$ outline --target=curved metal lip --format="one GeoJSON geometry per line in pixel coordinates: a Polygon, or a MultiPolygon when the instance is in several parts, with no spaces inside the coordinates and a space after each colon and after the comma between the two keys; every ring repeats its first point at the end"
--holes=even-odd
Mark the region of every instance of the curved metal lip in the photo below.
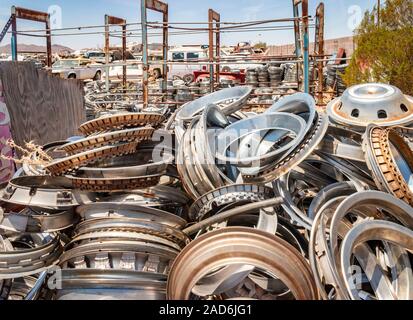
{"type": "MultiPolygon", "coordinates": [[[[202,192],[210,190],[205,188],[205,184],[211,182],[203,177],[206,177],[200,175],[203,174],[197,172],[198,168],[194,165],[195,163],[194,157],[197,155],[192,151],[196,145],[190,143],[194,132],[192,129],[200,117],[196,116],[191,122],[187,131],[185,131],[177,154],[177,159],[176,163],[178,172],[181,178],[182,184],[187,193],[193,198],[199,197],[202,192]]],[[[207,184],[207,188],[208,188],[209,184],[207,184]]]]}
{"type": "MultiPolygon", "coordinates": [[[[35,243],[36,246],[31,248],[26,248],[15,250],[4,251],[0,252],[0,256],[2,255],[6,258],[13,260],[13,259],[18,260],[23,256],[41,251],[51,246],[60,244],[60,235],[57,233],[34,233],[36,234],[31,233],[32,239],[35,243]]],[[[30,233],[26,233],[26,235],[30,235],[30,233]]],[[[25,261],[25,263],[29,263],[29,261],[25,261]]]]}
{"type": "MultiPolygon", "coordinates": [[[[212,187],[218,187],[231,182],[215,164],[214,149],[214,145],[209,144],[213,141],[214,137],[210,137],[210,131],[215,129],[208,129],[209,126],[221,128],[229,124],[229,120],[223,113],[217,105],[209,104],[205,109],[198,121],[194,120],[194,129],[191,122],[191,124],[188,130],[191,130],[191,152],[199,181],[192,181],[192,184],[197,185],[198,183],[204,185],[206,190],[210,189],[212,187]]],[[[185,144],[181,146],[185,149],[185,144]]]]}
{"type": "MultiPolygon", "coordinates": [[[[103,187],[106,185],[104,184],[100,185],[99,182],[102,183],[107,182],[106,186],[118,187],[117,186],[118,183],[123,184],[126,188],[128,183],[133,183],[135,179],[136,180],[143,183],[146,181],[153,181],[162,176],[162,174],[151,174],[153,175],[139,176],[135,176],[119,177],[119,176],[115,178],[110,177],[108,178],[100,178],[88,177],[80,175],[78,176],[70,175],[66,175],[65,177],[73,181],[84,182],[90,182],[94,183],[97,182],[99,187],[103,187]]],[[[128,189],[127,187],[126,190],[128,189]]]]}
{"type": "Polygon", "coordinates": [[[95,162],[100,158],[107,158],[109,154],[113,157],[135,152],[139,142],[128,142],[124,143],[109,145],[89,150],[63,158],[57,159],[52,162],[45,167],[46,170],[53,172],[64,173],[69,172],[82,165],[83,165],[95,162]],[[102,153],[98,156],[95,156],[99,153],[102,153]],[[77,160],[78,164],[75,163],[77,160]]]}
{"type": "Polygon", "coordinates": [[[91,299],[105,300],[122,299],[143,299],[147,295],[155,299],[165,299],[167,275],[156,273],[151,273],[139,271],[123,270],[78,269],[62,269],[61,272],[62,277],[61,281],[62,287],[57,290],[57,300],[65,300],[66,295],[72,295],[68,300],[91,299]],[[137,294],[131,297],[127,295],[135,293],[137,294]]]}
{"type": "Polygon", "coordinates": [[[148,234],[154,233],[161,237],[166,236],[172,236],[177,242],[184,243],[189,242],[189,238],[178,228],[172,227],[159,221],[149,221],[146,219],[123,217],[119,217],[115,219],[109,218],[96,218],[83,221],[77,225],[74,234],[74,238],[86,233],[91,233],[95,231],[112,230],[127,230],[132,232],[143,233],[148,232],[148,234]]]}
{"type": "Polygon", "coordinates": [[[177,256],[181,249],[182,248],[170,241],[154,236],[144,234],[140,234],[140,237],[130,238],[121,237],[113,238],[100,238],[97,236],[104,233],[97,233],[94,239],[85,240],[87,239],[80,240],[80,243],[72,243],[72,247],[63,252],[59,259],[59,265],[62,266],[68,262],[79,257],[80,257],[102,253],[123,253],[127,252],[134,253],[142,253],[155,255],[163,257],[167,259],[173,259],[177,256]]]}
{"type": "Polygon", "coordinates": [[[305,135],[304,129],[306,125],[305,121],[300,117],[294,114],[279,112],[273,112],[275,113],[270,113],[259,115],[239,121],[227,127],[218,134],[217,141],[225,141],[225,147],[216,151],[216,158],[225,163],[229,163],[244,167],[248,167],[255,162],[260,163],[264,160],[272,158],[279,154],[296,147],[303,139],[305,135]],[[236,141],[253,134],[256,132],[267,131],[272,131],[274,130],[278,130],[295,133],[295,138],[284,146],[271,152],[258,156],[250,157],[239,159],[239,157],[227,156],[226,155],[228,148],[236,141]],[[291,124],[287,128],[288,121],[291,121],[295,121],[295,128],[291,128],[291,124]],[[262,127],[261,119],[266,119],[268,123],[266,127],[262,127]],[[230,142],[225,138],[229,135],[232,138],[230,142]]]}
{"type": "MultiPolygon", "coordinates": [[[[306,122],[306,127],[303,129],[306,136],[313,126],[316,115],[317,116],[315,99],[311,95],[304,93],[297,93],[292,95],[283,97],[282,99],[274,103],[264,114],[276,112],[281,112],[290,113],[302,117],[306,122]]],[[[264,135],[259,148],[260,154],[267,153],[272,147],[271,140],[273,137],[274,132],[264,135]]],[[[239,169],[243,175],[253,175],[257,172],[257,168],[243,168],[245,167],[239,169]]],[[[288,155],[297,145],[290,148],[280,159],[273,159],[280,161],[288,155]]],[[[243,139],[243,142],[250,143],[248,139],[243,139]]],[[[252,134],[249,138],[253,138],[252,134]]],[[[245,143],[244,144],[244,150],[245,148],[245,143]]]]}
{"type": "Polygon", "coordinates": [[[134,128],[108,132],[96,135],[91,135],[87,137],[76,140],[63,145],[59,148],[69,153],[73,153],[79,150],[85,151],[89,149],[111,144],[126,142],[133,142],[148,138],[152,135],[155,129],[151,127],[142,127],[138,128],[134,128]]]}
{"type": "Polygon", "coordinates": [[[313,220],[319,210],[323,207],[326,202],[330,200],[343,195],[348,196],[357,192],[357,188],[352,182],[348,181],[342,182],[337,182],[327,186],[319,191],[316,196],[312,201],[308,210],[308,216],[313,220]]]}
{"type": "Polygon", "coordinates": [[[337,224],[340,219],[357,206],[370,205],[380,207],[385,207],[389,210],[388,214],[408,226],[413,226],[413,208],[403,201],[390,194],[379,191],[370,190],[362,192],[363,193],[358,192],[347,197],[338,207],[332,220],[330,232],[333,234],[338,234],[337,230],[338,226],[337,224]],[[398,209],[398,213],[392,212],[398,209]]]}
{"type": "Polygon", "coordinates": [[[70,209],[65,211],[53,212],[55,213],[48,212],[43,214],[39,213],[27,213],[26,209],[18,213],[14,212],[9,212],[2,215],[0,211],[0,230],[5,230],[13,232],[29,232],[50,233],[60,231],[68,228],[75,224],[78,220],[78,218],[73,210],[70,209]]]}
{"type": "Polygon", "coordinates": [[[61,246],[60,237],[58,234],[35,234],[42,243],[34,248],[1,252],[0,253],[0,260],[5,264],[0,267],[0,279],[10,279],[33,275],[48,269],[49,267],[58,263],[59,257],[63,251],[63,247],[61,246]]]}
{"type": "Polygon", "coordinates": [[[40,190],[57,190],[72,191],[73,188],[71,184],[70,180],[64,177],[57,177],[46,175],[41,176],[23,176],[13,179],[9,181],[9,185],[20,188],[25,189],[31,190],[33,188],[40,190]]]}
{"type": "MultiPolygon", "coordinates": [[[[386,215],[395,219],[407,227],[412,228],[413,226],[413,208],[403,201],[390,194],[379,191],[365,191],[363,192],[359,192],[349,196],[339,204],[332,217],[330,225],[330,240],[329,249],[332,254],[332,262],[337,266],[339,262],[338,247],[339,240],[338,239],[340,223],[349,212],[353,211],[358,207],[362,207],[371,206],[375,208],[381,208],[386,215]]],[[[339,277],[339,286],[343,288],[345,287],[343,279],[339,277]]]]}
{"type": "Polygon", "coordinates": [[[398,224],[392,222],[381,220],[375,220],[371,221],[364,221],[353,227],[346,235],[343,241],[341,251],[340,257],[342,276],[344,280],[346,288],[352,299],[359,300],[357,290],[347,281],[352,278],[351,269],[351,257],[353,249],[362,242],[366,242],[372,240],[376,240],[387,241],[399,246],[405,247],[409,251],[413,252],[413,231],[410,229],[398,224]]]}
{"type": "MultiPolygon", "coordinates": [[[[199,220],[199,219],[206,207],[211,205],[211,203],[215,203],[218,198],[227,196],[235,194],[253,194],[257,195],[261,194],[263,195],[267,194],[269,198],[274,196],[274,190],[268,187],[251,184],[234,184],[222,187],[221,187],[211,191],[196,199],[189,209],[188,216],[193,220],[199,220]]],[[[236,201],[235,197],[231,196],[230,199],[236,201]]]]}
{"type": "Polygon", "coordinates": [[[409,187],[409,183],[399,166],[399,162],[390,146],[394,145],[399,155],[403,160],[411,172],[413,169],[413,154],[408,144],[399,131],[392,129],[385,129],[379,126],[370,123],[367,127],[363,142],[363,146],[365,150],[366,162],[373,175],[373,178],[378,188],[394,195],[398,198],[406,197],[406,202],[411,204],[413,195],[411,188],[409,187]],[[394,191],[396,187],[392,187],[392,183],[389,180],[385,171],[379,162],[374,146],[371,135],[373,130],[378,129],[388,133],[388,144],[385,145],[390,149],[388,150],[393,167],[392,175],[398,176],[399,177],[394,179],[398,185],[397,190],[397,195],[394,191]]]}
{"type": "Polygon", "coordinates": [[[329,250],[328,239],[324,234],[320,235],[321,232],[327,233],[325,220],[327,215],[330,219],[337,207],[347,196],[338,196],[326,201],[315,215],[309,241],[309,262],[320,293],[323,299],[328,299],[328,294],[325,289],[324,283],[327,282],[333,285],[339,297],[345,298],[347,295],[340,293],[338,276],[333,268],[331,253],[329,250]],[[325,259],[326,263],[321,264],[320,261],[325,259]]]}
{"type": "Polygon", "coordinates": [[[358,85],[348,88],[341,97],[335,99],[329,102],[326,109],[329,117],[334,122],[347,126],[352,126],[359,130],[364,129],[368,124],[373,123],[379,126],[410,125],[413,121],[413,98],[407,95],[403,95],[399,89],[393,86],[383,84],[374,83],[358,85]],[[378,88],[384,88],[388,91],[380,95],[368,94],[358,97],[356,91],[369,86],[373,89],[375,85],[378,88]],[[391,117],[381,119],[377,116],[379,110],[389,111],[393,113],[391,117]],[[363,115],[359,116],[355,117],[350,114],[351,110],[356,110],[363,115]],[[368,114],[374,113],[374,117],[363,119],[368,114]],[[402,103],[408,109],[406,112],[401,109],[402,103]]]}
{"type": "Polygon", "coordinates": [[[99,162],[97,167],[82,167],[77,170],[77,174],[85,178],[125,178],[155,175],[167,173],[166,172],[168,165],[172,163],[175,157],[170,153],[163,153],[163,160],[156,162],[126,166],[124,164],[125,160],[129,160],[129,163],[136,163],[143,162],[143,160],[139,158],[145,150],[138,149],[135,154],[123,156],[105,160],[100,163],[99,162]],[[132,158],[136,158],[134,162],[132,158]]]}
{"type": "Polygon", "coordinates": [[[273,181],[293,169],[306,159],[314,150],[322,140],[327,131],[329,123],[327,116],[323,113],[317,113],[318,116],[314,125],[311,131],[301,143],[293,150],[286,155],[282,160],[275,163],[264,168],[256,175],[247,175],[243,176],[245,182],[250,183],[265,183],[273,181]]]}
{"type": "Polygon", "coordinates": [[[229,114],[233,113],[241,108],[248,98],[254,88],[247,86],[242,87],[237,87],[229,88],[214,92],[205,96],[185,104],[181,108],[178,112],[176,116],[176,120],[187,121],[191,121],[193,117],[197,115],[204,110],[205,107],[210,104],[215,104],[219,105],[226,101],[231,100],[236,100],[226,105],[221,108],[224,114],[229,114]]]}
{"type": "Polygon", "coordinates": [[[265,113],[279,112],[290,112],[296,114],[309,113],[307,124],[307,132],[311,128],[316,112],[316,103],[313,97],[306,93],[296,93],[291,95],[287,96],[276,102],[267,110],[266,109],[265,113]]]}
{"type": "Polygon", "coordinates": [[[157,185],[157,186],[141,189],[129,190],[128,193],[116,192],[112,193],[110,196],[102,198],[102,202],[118,202],[126,204],[134,204],[136,200],[133,199],[138,196],[139,201],[146,199],[154,201],[167,201],[174,202],[178,204],[185,205],[189,202],[189,198],[184,191],[170,186],[164,185],[157,185]]]}
{"type": "Polygon", "coordinates": [[[295,204],[293,199],[290,193],[289,184],[289,179],[291,170],[274,182],[273,183],[274,189],[277,188],[279,195],[284,199],[284,203],[281,205],[284,210],[291,219],[291,220],[295,222],[300,226],[308,230],[312,229],[311,228],[312,220],[295,204]]]}
{"type": "MultiPolygon", "coordinates": [[[[97,131],[97,129],[93,130],[88,130],[88,126],[94,127],[94,124],[99,124],[99,122],[103,122],[108,128],[115,127],[113,128],[120,127],[124,127],[127,125],[121,124],[113,124],[111,120],[112,118],[127,117],[131,119],[131,120],[136,119],[137,123],[142,123],[140,122],[144,119],[140,119],[140,117],[144,117],[146,123],[151,124],[158,124],[164,120],[164,116],[158,113],[152,112],[140,112],[136,113],[130,112],[121,112],[123,113],[118,113],[101,117],[96,119],[91,120],[82,124],[79,129],[80,132],[87,134],[89,134],[97,131]],[[156,120],[152,120],[151,118],[152,117],[156,120]]],[[[99,125],[96,127],[99,128],[99,125]]]]}
{"type": "Polygon", "coordinates": [[[128,203],[108,202],[97,202],[89,204],[83,205],[76,208],[76,213],[80,215],[84,219],[88,220],[97,217],[103,217],[108,218],[112,216],[115,218],[120,217],[138,217],[144,219],[145,215],[149,221],[157,221],[176,228],[182,228],[187,224],[186,220],[171,213],[158,209],[145,207],[145,206],[128,203]]]}
{"type": "Polygon", "coordinates": [[[0,200],[9,203],[27,206],[37,208],[66,209],[86,203],[92,202],[97,197],[92,193],[74,189],[70,180],[64,177],[42,176],[21,176],[11,180],[5,189],[0,192],[0,200]]]}
{"type": "Polygon", "coordinates": [[[367,84],[363,84],[355,85],[347,89],[343,96],[348,96],[349,99],[353,101],[358,101],[362,102],[367,101],[375,101],[379,102],[383,99],[390,97],[396,93],[400,93],[400,90],[393,86],[385,84],[379,83],[369,83],[367,84]]]}
{"type": "Polygon", "coordinates": [[[307,299],[318,299],[317,288],[307,261],[302,257],[298,250],[280,238],[263,231],[250,228],[238,227],[226,227],[203,235],[190,243],[178,256],[174,261],[167,281],[167,295],[169,299],[188,299],[191,290],[200,279],[212,271],[221,267],[239,264],[251,265],[266,269],[271,276],[276,276],[288,286],[296,298],[307,299]],[[280,259],[287,259],[284,264],[291,264],[291,268],[284,265],[279,261],[274,262],[275,255],[280,259]],[[292,276],[292,272],[299,273],[300,280],[292,276]],[[274,254],[271,260],[268,254],[274,254]],[[191,273],[186,271],[195,268],[191,273]],[[231,249],[229,253],[225,248],[231,249]],[[249,245],[250,251],[246,250],[249,245]],[[225,250],[226,252],[219,252],[225,250]]]}
{"type": "Polygon", "coordinates": [[[78,284],[85,288],[89,285],[96,286],[104,285],[107,280],[110,285],[116,286],[117,281],[121,279],[126,282],[135,283],[139,287],[143,286],[142,280],[149,282],[151,286],[155,284],[151,282],[159,283],[162,285],[166,285],[167,275],[158,273],[151,273],[139,271],[123,270],[117,270],[113,269],[109,270],[93,269],[62,269],[62,279],[66,286],[70,286],[78,284]]]}
{"type": "MultiPolygon", "coordinates": [[[[169,237],[169,238],[164,235],[156,234],[153,232],[148,232],[151,230],[135,230],[133,231],[124,229],[119,231],[95,230],[77,235],[68,244],[69,246],[78,245],[73,250],[77,249],[79,250],[83,247],[77,244],[83,242],[94,241],[101,242],[104,240],[112,240],[110,239],[125,241],[132,241],[136,244],[140,242],[146,244],[150,243],[155,244],[169,248],[173,250],[177,253],[185,246],[185,242],[179,240],[175,238],[169,237]]],[[[97,253],[101,253],[105,252],[103,245],[98,248],[97,253]]],[[[108,250],[109,253],[119,252],[119,248],[112,248],[112,250],[108,250]]],[[[126,251],[122,246],[120,251],[126,251]]],[[[63,261],[63,254],[60,259],[63,261]]],[[[87,254],[84,251],[82,255],[87,254]]],[[[154,253],[160,255],[157,251],[154,253]]],[[[71,251],[67,251],[68,253],[72,253],[71,251]]]]}

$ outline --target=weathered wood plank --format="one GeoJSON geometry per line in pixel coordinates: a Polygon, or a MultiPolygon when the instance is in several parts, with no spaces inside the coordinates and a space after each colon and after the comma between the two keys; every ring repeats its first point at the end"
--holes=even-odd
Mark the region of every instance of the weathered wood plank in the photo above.
{"type": "Polygon", "coordinates": [[[78,128],[85,120],[85,116],[83,92],[83,84],[79,81],[61,79],[51,75],[47,72],[43,70],[37,70],[33,63],[23,62],[5,62],[0,64],[0,76],[2,81],[6,103],[10,116],[11,130],[14,141],[19,145],[23,145],[29,141],[34,141],[37,145],[42,145],[49,142],[66,139],[71,136],[79,134],[78,128]]]}

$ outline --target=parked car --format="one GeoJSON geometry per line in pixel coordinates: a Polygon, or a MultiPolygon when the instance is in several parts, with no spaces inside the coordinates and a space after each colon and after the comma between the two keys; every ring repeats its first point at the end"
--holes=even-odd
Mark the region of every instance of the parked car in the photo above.
{"type": "Polygon", "coordinates": [[[97,63],[102,63],[102,64],[106,63],[106,55],[104,52],[98,51],[89,51],[84,54],[84,58],[85,58],[97,63]]]}
{"type": "MultiPolygon", "coordinates": [[[[130,82],[136,82],[142,79],[143,72],[142,65],[127,65],[127,81],[130,82]]],[[[109,67],[109,80],[113,81],[114,82],[122,81],[123,77],[123,65],[115,65],[115,64],[109,67]]],[[[106,71],[103,75],[103,78],[106,79],[106,71]]]]}
{"type": "Polygon", "coordinates": [[[85,59],[62,59],[54,63],[52,67],[52,74],[58,75],[62,78],[67,79],[71,79],[88,80],[86,79],[100,80],[102,75],[102,66],[99,64],[93,64],[91,60],[85,59]]]}

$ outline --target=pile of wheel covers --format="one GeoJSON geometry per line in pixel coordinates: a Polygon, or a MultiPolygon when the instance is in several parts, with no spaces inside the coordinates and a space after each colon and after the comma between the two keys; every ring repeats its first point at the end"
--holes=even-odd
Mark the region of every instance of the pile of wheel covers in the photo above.
{"type": "Polygon", "coordinates": [[[164,119],[162,115],[154,113],[122,113],[95,119],[83,124],[78,130],[89,136],[64,144],[58,148],[67,153],[67,157],[59,158],[47,165],[45,169],[54,175],[64,174],[71,180],[74,187],[78,189],[100,192],[105,192],[150,187],[158,184],[162,175],[166,173],[168,165],[173,162],[173,156],[171,152],[166,152],[157,162],[146,165],[150,160],[156,146],[151,144],[147,145],[143,143],[150,141],[157,127],[161,124],[164,119]]]}
{"type": "Polygon", "coordinates": [[[203,299],[208,300],[241,299],[281,300],[347,299],[413,299],[413,278],[411,267],[413,248],[413,133],[412,124],[413,100],[392,86],[380,84],[364,84],[349,88],[324,109],[317,107],[312,96],[301,93],[283,97],[261,114],[242,111],[253,89],[247,86],[224,89],[185,104],[169,118],[154,112],[129,113],[117,112],[87,122],[78,129],[84,136],[50,143],[30,154],[16,175],[0,193],[0,299],[84,299],[203,299]],[[48,163],[41,164],[49,157],[54,159],[48,163]]]}
{"type": "Polygon", "coordinates": [[[166,277],[172,262],[183,247],[188,243],[189,239],[180,229],[186,224],[185,220],[167,212],[131,204],[104,203],[88,205],[80,208],[84,221],[77,225],[74,231],[73,236],[59,262],[62,269],[63,283],[63,289],[58,291],[57,299],[93,299],[103,296],[113,299],[164,299],[166,292],[166,277]]]}
{"type": "Polygon", "coordinates": [[[413,291],[411,285],[413,280],[408,250],[412,253],[413,247],[412,229],[413,217],[413,208],[403,202],[386,193],[375,191],[368,191],[347,196],[336,195],[328,198],[321,207],[314,220],[310,241],[310,261],[322,298],[339,299],[412,299],[413,291]],[[373,240],[378,242],[371,244],[366,243],[373,240]],[[387,273],[387,268],[391,269],[391,273],[387,273]]]}

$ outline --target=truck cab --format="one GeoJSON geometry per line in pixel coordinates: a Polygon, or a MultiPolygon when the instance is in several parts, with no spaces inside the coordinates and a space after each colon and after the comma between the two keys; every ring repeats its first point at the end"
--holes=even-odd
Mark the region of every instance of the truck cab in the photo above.
{"type": "Polygon", "coordinates": [[[208,55],[206,50],[201,47],[180,47],[169,50],[168,55],[168,60],[178,64],[170,64],[169,69],[168,76],[171,78],[177,77],[190,79],[194,77],[194,71],[207,70],[208,55]],[[198,61],[205,62],[205,65],[199,64],[198,61]],[[186,64],[179,64],[179,62],[183,62],[186,64]],[[192,60],[195,64],[190,64],[192,60]]]}

